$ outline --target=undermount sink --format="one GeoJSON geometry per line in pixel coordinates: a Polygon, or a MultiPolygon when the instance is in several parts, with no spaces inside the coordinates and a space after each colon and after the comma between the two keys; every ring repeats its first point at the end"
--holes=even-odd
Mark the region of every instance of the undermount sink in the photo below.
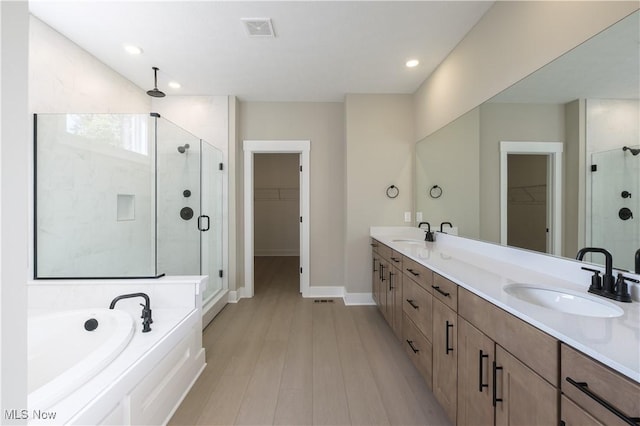
{"type": "Polygon", "coordinates": [[[511,284],[504,287],[505,292],[514,297],[523,301],[555,311],[576,315],[593,317],[610,318],[621,316],[624,312],[621,308],[609,302],[597,299],[596,297],[567,290],[559,290],[527,284],[511,284]]]}
{"type": "Polygon", "coordinates": [[[390,241],[394,242],[403,243],[413,245],[418,245],[422,246],[424,245],[424,241],[423,240],[411,239],[395,239],[390,241]]]}

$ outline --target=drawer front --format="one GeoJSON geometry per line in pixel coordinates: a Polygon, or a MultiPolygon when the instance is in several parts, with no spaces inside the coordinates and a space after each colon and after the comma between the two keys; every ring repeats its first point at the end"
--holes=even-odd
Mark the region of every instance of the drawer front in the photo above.
{"type": "Polygon", "coordinates": [[[416,262],[409,258],[405,257],[403,260],[403,271],[406,276],[410,278],[430,293],[432,292],[433,278],[433,272],[426,267],[416,262]]]}
{"type": "Polygon", "coordinates": [[[610,425],[627,424],[618,416],[606,408],[603,404],[609,403],[612,409],[628,417],[640,417],[640,385],[621,375],[589,357],[562,343],[561,348],[561,357],[562,373],[560,386],[564,394],[588,412],[595,418],[605,424],[610,425]],[[586,387],[581,385],[586,382],[586,387]]]}
{"type": "Polygon", "coordinates": [[[432,331],[432,295],[405,275],[403,278],[403,299],[402,304],[404,313],[412,320],[414,324],[427,339],[431,341],[432,331]]]}
{"type": "Polygon", "coordinates": [[[381,244],[375,239],[374,238],[370,238],[370,245],[374,253],[378,253],[378,249],[381,244]]]}
{"type": "Polygon", "coordinates": [[[561,420],[565,426],[604,426],[604,425],[564,395],[561,395],[561,420]]]}
{"type": "Polygon", "coordinates": [[[541,331],[529,324],[510,314],[463,288],[459,288],[459,314],[477,328],[501,346],[505,348],[550,383],[557,387],[558,383],[559,361],[559,342],[554,338],[541,331]]]}
{"type": "Polygon", "coordinates": [[[436,273],[433,273],[433,283],[432,288],[434,297],[440,300],[446,305],[453,310],[457,312],[458,306],[458,285],[436,273]]]}
{"type": "Polygon", "coordinates": [[[400,253],[393,250],[392,250],[389,258],[390,264],[402,271],[403,267],[403,255],[400,253]]]}
{"type": "Polygon", "coordinates": [[[377,242],[377,251],[380,256],[386,260],[390,262],[393,250],[389,247],[379,242],[377,242]]]}
{"type": "Polygon", "coordinates": [[[420,372],[428,386],[431,388],[432,378],[432,347],[430,343],[418,329],[405,313],[403,316],[403,345],[407,354],[415,366],[420,372]]]}

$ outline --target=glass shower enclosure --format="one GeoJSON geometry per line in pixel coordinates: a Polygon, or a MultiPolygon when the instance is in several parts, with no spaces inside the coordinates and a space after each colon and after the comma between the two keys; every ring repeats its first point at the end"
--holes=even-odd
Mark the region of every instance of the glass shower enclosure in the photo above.
{"type": "Polygon", "coordinates": [[[628,150],[620,148],[611,150],[596,152],[591,155],[590,190],[587,207],[587,245],[595,247],[605,247],[613,256],[615,267],[634,271],[634,254],[640,245],[640,155],[634,155],[628,150]]]}
{"type": "Polygon", "coordinates": [[[34,118],[35,159],[34,196],[34,275],[36,279],[154,278],[164,275],[209,275],[209,283],[203,298],[203,305],[223,290],[222,203],[222,153],[215,147],[156,114],[37,114],[34,118]]]}

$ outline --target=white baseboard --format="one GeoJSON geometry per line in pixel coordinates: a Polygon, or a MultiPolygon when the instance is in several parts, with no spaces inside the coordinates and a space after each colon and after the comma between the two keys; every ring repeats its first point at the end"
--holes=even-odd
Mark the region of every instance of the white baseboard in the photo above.
{"type": "Polygon", "coordinates": [[[278,256],[300,256],[300,249],[265,249],[261,250],[256,248],[254,251],[254,256],[263,256],[267,257],[278,256]]]}
{"type": "Polygon", "coordinates": [[[207,326],[229,301],[228,290],[224,290],[213,300],[208,303],[203,308],[203,313],[202,324],[203,330],[207,326]]]}
{"type": "Polygon", "coordinates": [[[336,286],[322,286],[324,287],[316,286],[310,286],[307,292],[303,294],[303,298],[312,298],[331,297],[342,298],[344,295],[344,287],[336,286]]]}
{"type": "Polygon", "coordinates": [[[374,301],[371,293],[351,293],[345,292],[344,297],[343,297],[345,305],[349,306],[360,305],[375,305],[375,301],[374,301]]]}
{"type": "Polygon", "coordinates": [[[241,287],[236,290],[230,291],[228,293],[228,303],[236,303],[241,299],[247,297],[245,293],[245,287],[241,287]]]}

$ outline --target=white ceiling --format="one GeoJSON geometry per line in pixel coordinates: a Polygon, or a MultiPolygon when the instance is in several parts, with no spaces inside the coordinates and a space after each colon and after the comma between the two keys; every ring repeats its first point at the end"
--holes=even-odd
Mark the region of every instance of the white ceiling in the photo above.
{"type": "Polygon", "coordinates": [[[169,95],[237,95],[241,100],[260,101],[342,101],[346,93],[413,93],[491,6],[491,1],[291,1],[287,2],[259,1],[41,1],[30,1],[30,10],[36,16],[145,90],[153,88],[152,66],[160,67],[158,87],[169,95]],[[248,37],[240,18],[271,18],[276,37],[265,39],[248,37]],[[143,55],[134,58],[123,51],[122,43],[132,43],[144,49],[143,55]],[[420,59],[420,65],[412,70],[403,65],[410,58],[420,59]],[[180,82],[183,88],[175,91],[166,86],[170,79],[180,82]]]}

